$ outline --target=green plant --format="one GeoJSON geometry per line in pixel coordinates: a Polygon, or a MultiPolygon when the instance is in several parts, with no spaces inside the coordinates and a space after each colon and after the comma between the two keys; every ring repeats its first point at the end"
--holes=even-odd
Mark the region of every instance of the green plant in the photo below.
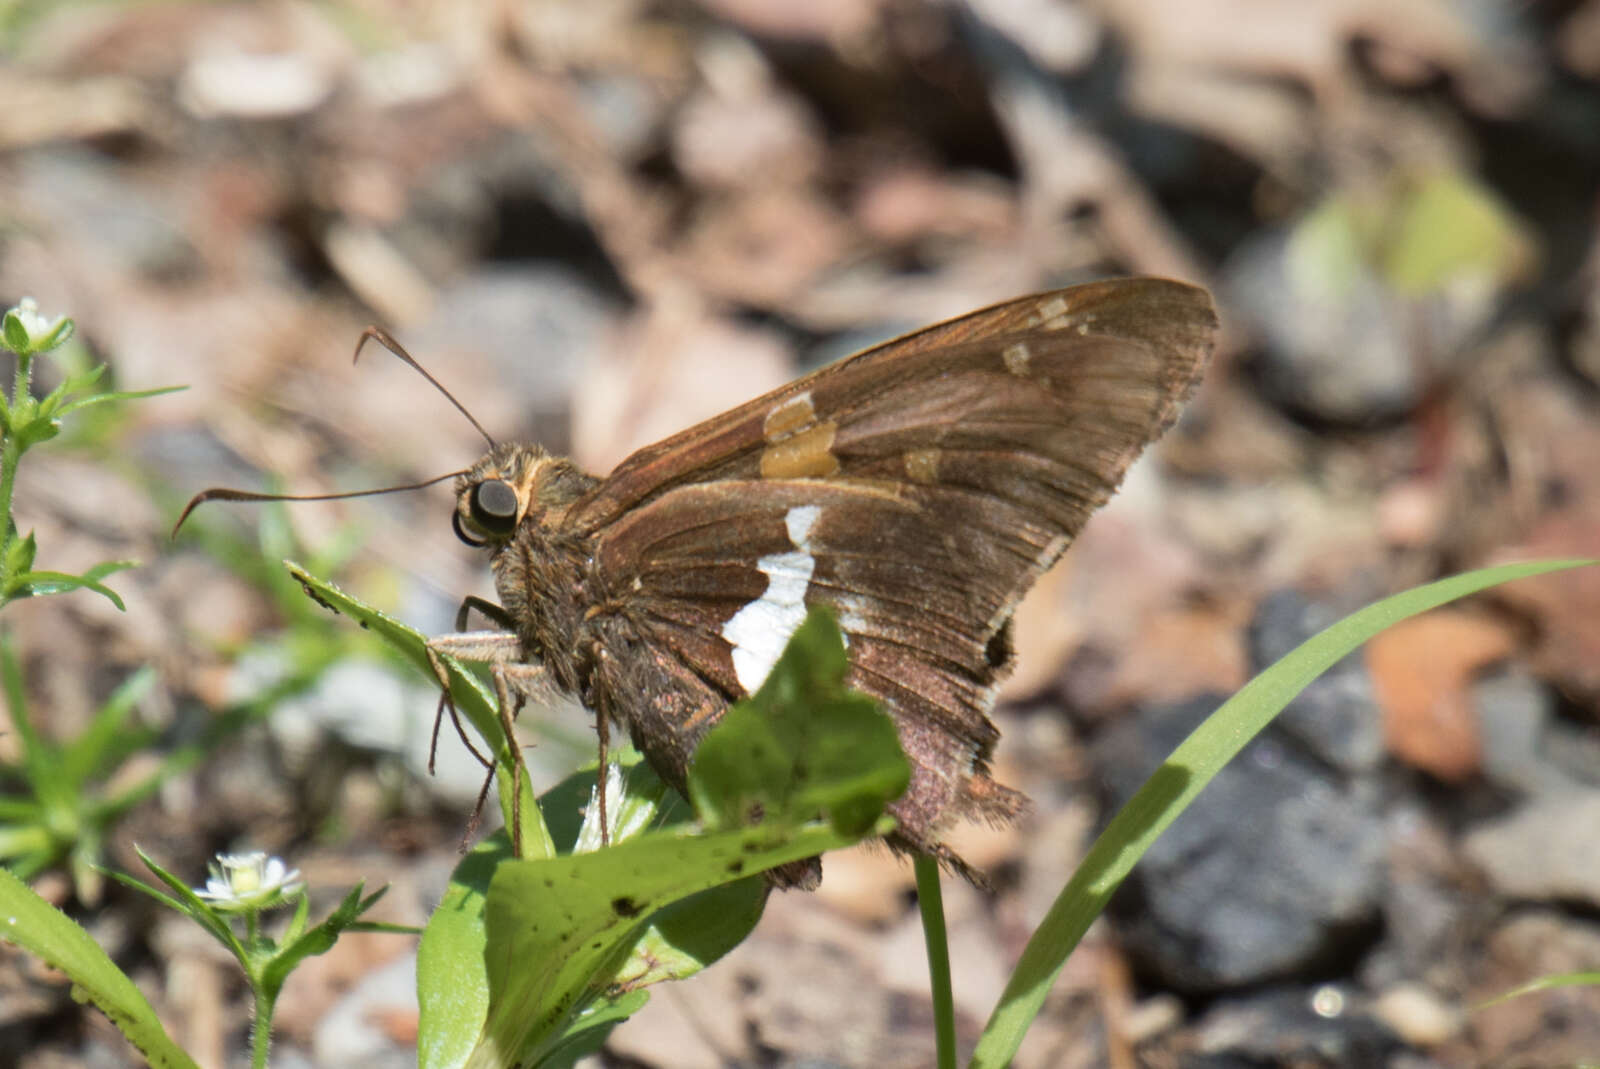
{"type": "MultiPolygon", "coordinates": [[[[423,1066],[570,1065],[568,1046],[548,1046],[551,1035],[598,1043],[641,993],[618,978],[630,975],[613,961],[609,999],[595,994],[607,975],[604,967],[585,973],[581,986],[565,975],[532,980],[530,962],[559,961],[565,948],[580,946],[597,920],[574,911],[546,913],[551,878],[560,886],[566,870],[536,867],[566,862],[544,821],[525,819],[523,856],[547,861],[511,862],[508,848],[484,848],[462,865],[450,894],[428,926],[419,963],[419,991],[424,1009],[418,1051],[423,1066]],[[565,1034],[553,1025],[535,1037],[508,1027],[505,1018],[545,1020],[551,1006],[572,1010],[588,996],[594,1017],[569,1017],[565,1034]],[[517,923],[538,927],[551,942],[541,945],[514,944],[517,923]],[[467,975],[481,984],[479,997],[464,1004],[453,997],[467,975]],[[495,967],[518,964],[496,984],[495,967]],[[473,1029],[483,1005],[489,1007],[481,1029],[473,1029]],[[460,923],[471,933],[442,934],[460,923]]],[[[1068,955],[1138,859],[1216,774],[1308,683],[1378,632],[1405,618],[1513,579],[1591,563],[1586,561],[1549,561],[1501,566],[1456,576],[1386,598],[1329,627],[1265,670],[1196,729],[1102,833],[1031,938],[971,1057],[974,1069],[1009,1064],[1068,955]]],[[[928,859],[917,859],[917,872],[934,980],[940,1069],[953,1069],[957,1061],[943,922],[937,903],[938,867],[928,859]]],[[[681,855],[637,865],[628,857],[597,871],[580,898],[592,910],[614,901],[633,901],[643,875],[670,863],[677,881],[714,880],[721,857],[681,855]]],[[[431,675],[421,637],[290,564],[289,569],[313,598],[358,620],[431,675]]],[[[484,739],[503,739],[487,688],[451,664],[452,696],[484,739]]],[[[737,785],[761,783],[771,772],[747,755],[723,761],[711,736],[703,744],[694,769],[697,777],[716,765],[730,775],[713,789],[737,793],[737,785]]],[[[737,913],[725,936],[728,948],[744,936],[746,917],[737,913]]],[[[510,776],[501,776],[501,803],[511,824],[510,776]]],[[[800,634],[779,667],[792,672],[800,634]]],[[[499,752],[503,768],[516,754],[502,741],[499,752]]],[[[698,779],[691,781],[691,795],[704,807],[698,779]]],[[[810,619],[801,631],[812,637],[819,624],[810,619]]],[[[741,720],[731,711],[721,727],[741,720]]],[[[750,704],[759,708],[769,687],[750,704]]],[[[842,675],[842,647],[835,663],[842,675]]]]}
{"type": "MultiPolygon", "coordinates": [[[[648,984],[691,975],[739,943],[758,920],[767,890],[761,872],[889,830],[882,807],[904,790],[909,772],[888,717],[843,685],[848,664],[837,626],[824,614],[813,614],[794,636],[760,692],[734,708],[702,743],[689,779],[694,815],[637,759],[606,781],[611,846],[601,850],[595,775],[579,773],[534,802],[524,774],[496,777],[507,828],[521,828],[518,851],[503,833],[480,846],[460,866],[419,948],[420,1065],[566,1065],[602,1043],[609,1030],[644,1004],[648,984]],[[754,805],[763,813],[759,825],[744,823],[754,805]]],[[[290,563],[289,571],[315,600],[358,621],[432,677],[425,637],[290,563]]],[[[455,706],[494,750],[501,770],[519,759],[482,680],[446,657],[455,706]]]]}
{"type": "MultiPolygon", "coordinates": [[[[15,766],[0,766],[0,851],[0,859],[24,879],[66,859],[80,900],[95,901],[101,888],[98,864],[108,828],[120,815],[197,755],[191,747],[168,755],[151,771],[107,790],[102,784],[118,782],[112,773],[155,739],[152,732],[126,730],[129,713],[154,680],[150,670],[139,671],[125,681],[93,716],[86,731],[77,739],[60,744],[38,734],[26,707],[20,670],[8,638],[0,635],[0,680],[20,754],[15,766]]],[[[19,535],[12,510],[15,481],[21,458],[30,448],[60,435],[65,417],[95,405],[170,391],[92,392],[105,370],[104,366],[69,371],[56,389],[36,400],[31,392],[35,356],[61,350],[75,330],[71,319],[42,317],[30,298],[4,313],[0,336],[17,358],[11,393],[0,395],[0,603],[27,597],[89,588],[124,608],[118,595],[99,581],[134,561],[105,562],[80,575],[33,569],[37,546],[33,533],[19,535]]]]}
{"type": "Polygon", "coordinates": [[[62,383],[41,400],[31,396],[34,357],[62,347],[75,331],[73,321],[64,317],[49,319],[40,315],[33,299],[26,298],[4,313],[0,335],[17,360],[10,396],[0,392],[0,606],[18,598],[83,589],[95,591],[124,609],[120,596],[99,581],[113,573],[136,565],[132,560],[103,562],[80,575],[33,569],[37,546],[32,532],[20,537],[12,513],[15,479],[21,458],[30,448],[60,435],[64,417],[93,405],[172,392],[179,387],[127,392],[90,392],[105,372],[104,365],[66,376],[62,383]]]}
{"type": "MultiPolygon", "coordinates": [[[[690,975],[738,944],[758,920],[767,890],[760,872],[889,830],[881,807],[904,788],[908,772],[890,722],[866,700],[845,690],[843,644],[832,622],[817,618],[800,629],[765,689],[706,739],[717,759],[693,779],[703,807],[698,819],[634,756],[607,773],[609,842],[602,850],[594,773],[574,775],[525,809],[530,854],[516,860],[505,833],[490,837],[462,862],[424,934],[419,954],[419,993],[425,1033],[419,1042],[423,1064],[570,1065],[645,1001],[649,984],[690,975]],[[757,755],[788,772],[755,782],[723,771],[757,755]],[[809,730],[811,709],[819,710],[845,738],[809,730]],[[742,823],[752,803],[765,807],[760,825],[742,823]],[[772,739],[784,738],[784,754],[773,752],[772,739]]],[[[9,875],[0,875],[0,915],[22,918],[0,934],[66,972],[156,1066],[193,1065],[162,1029],[147,1003],[79,928],[9,875]]],[[[175,897],[151,891],[166,904],[188,914],[228,946],[244,967],[257,999],[254,1065],[263,1065],[273,1001],[293,964],[326,948],[342,929],[374,927],[356,919],[375,900],[354,889],[326,922],[307,931],[303,901],[284,938],[264,938],[248,909],[242,938],[217,908],[145,858],[175,897]]],[[[356,616],[425,664],[424,637],[296,570],[318,601],[356,616]]],[[[446,663],[459,701],[493,717],[483,684],[452,661],[446,663]]],[[[232,859],[228,872],[246,870],[243,894],[271,884],[278,892],[254,910],[294,894],[292,873],[270,877],[232,859]]]]}
{"type": "Polygon", "coordinates": [[[27,710],[21,672],[8,639],[0,635],[0,677],[21,755],[15,766],[0,765],[0,782],[8,792],[0,796],[0,861],[24,881],[65,860],[80,901],[92,903],[99,899],[101,880],[99,862],[110,826],[125,812],[198,755],[191,747],[168,755],[156,767],[111,790],[101,785],[118,783],[115,771],[133,754],[143,751],[154,739],[154,731],[126,729],[129,714],[154,681],[154,673],[146,667],[124,681],[93,716],[86,731],[69,742],[55,742],[37,733],[27,710]]]}
{"type": "MultiPolygon", "coordinates": [[[[520,850],[502,832],[481,844],[458,866],[449,890],[427,925],[418,957],[421,1066],[569,1066],[645,1002],[649,984],[690,975],[737,944],[756,923],[766,896],[762,870],[888,830],[882,808],[904,785],[905,767],[883,715],[843,689],[844,649],[832,622],[814,616],[799,630],[760,693],[730,713],[701,746],[710,750],[691,770],[691,794],[700,808],[693,822],[648,769],[639,763],[606,776],[611,845],[599,850],[593,775],[576,775],[535,802],[525,793],[520,850]],[[760,824],[740,823],[755,804],[764,812],[760,824]]],[[[1227,762],[1318,674],[1392,623],[1500,583],[1593,562],[1549,561],[1485,568],[1391,596],[1329,627],[1256,677],[1183,742],[1099,837],[1031,938],[971,1058],[972,1067],[1000,1067],[1010,1062],[1070,951],[1142,854],[1227,762]]],[[[86,936],[16,881],[0,877],[0,914],[30,918],[29,924],[0,927],[0,936],[27,947],[66,971],[157,1065],[189,1066],[123,976],[113,975],[86,936]]],[[[957,1059],[935,867],[924,859],[917,868],[933,968],[941,1069],[954,1069],[957,1059]]],[[[320,603],[356,618],[430,675],[424,637],[290,564],[290,574],[320,603]]],[[[503,735],[484,681],[447,659],[445,664],[456,705],[509,769],[518,751],[503,735]]],[[[501,774],[498,801],[510,820],[513,782],[527,778],[501,774]]]]}
{"type": "Polygon", "coordinates": [[[253,1069],[266,1067],[274,1008],[290,972],[307,958],[328,951],[343,931],[414,933],[414,928],[359,920],[385,894],[385,888],[364,897],[361,883],[352,888],[328,917],[314,927],[308,927],[309,905],[298,870],[289,870],[282,861],[259,852],[242,855],[218,855],[206,887],[194,891],[139,850],[139,857],[173,893],[173,897],[131,878],[118,875],[119,881],[190,917],[229,950],[241,966],[254,997],[251,1044],[253,1069]],[[261,913],[294,902],[296,910],[282,937],[274,938],[263,931],[260,922],[261,913]]]}

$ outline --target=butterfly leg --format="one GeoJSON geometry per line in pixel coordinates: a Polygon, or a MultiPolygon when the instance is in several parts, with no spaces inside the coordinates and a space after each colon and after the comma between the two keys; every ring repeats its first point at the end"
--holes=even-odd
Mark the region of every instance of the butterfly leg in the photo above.
{"type": "Polygon", "coordinates": [[[514,722],[528,695],[544,674],[543,666],[519,663],[497,662],[491,667],[491,676],[496,694],[500,722],[512,760],[512,808],[511,831],[514,856],[523,857],[521,819],[522,790],[526,772],[522,751],[516,740],[514,722]]]}
{"type": "Polygon", "coordinates": [[[602,848],[609,846],[609,823],[607,809],[607,778],[609,739],[608,719],[602,714],[597,717],[598,753],[598,778],[596,790],[600,829],[600,840],[602,848]]]}
{"type": "MultiPolygon", "coordinates": [[[[521,838],[520,815],[523,762],[514,731],[514,717],[543,674],[543,666],[521,663],[522,649],[519,637],[512,631],[474,631],[435,637],[426,644],[430,666],[441,687],[441,713],[448,707],[456,731],[468,748],[489,771],[491,780],[496,761],[485,757],[473,744],[461,725],[449,696],[449,675],[443,660],[446,655],[462,660],[488,663],[496,696],[500,721],[510,755],[513,797],[511,827],[514,849],[520,857],[521,838]]],[[[484,603],[477,605],[464,603],[457,620],[464,624],[469,607],[483,610],[484,603]]],[[[434,725],[434,740],[436,745],[440,716],[434,725]]]]}
{"type": "Polygon", "coordinates": [[[515,631],[515,621],[504,608],[483,598],[474,595],[470,595],[464,598],[458,609],[455,626],[455,632],[465,632],[470,612],[475,610],[505,631],[515,631]]]}
{"type": "MultiPolygon", "coordinates": [[[[460,602],[455,621],[455,630],[460,638],[463,633],[498,637],[504,633],[515,633],[515,622],[503,607],[475,595],[468,595],[460,602]],[[499,631],[467,632],[467,623],[473,609],[499,627],[499,631]]],[[[428,653],[433,670],[441,685],[441,702],[433,727],[433,736],[430,744],[429,773],[433,772],[440,722],[443,712],[448,708],[452,723],[463,743],[487,769],[493,766],[479,754],[462,727],[456,710],[450,700],[447,676],[433,647],[435,641],[429,643],[428,653]]],[[[470,650],[457,654],[463,660],[488,660],[495,663],[503,663],[504,655],[497,651],[486,657],[475,655],[470,650]]]]}

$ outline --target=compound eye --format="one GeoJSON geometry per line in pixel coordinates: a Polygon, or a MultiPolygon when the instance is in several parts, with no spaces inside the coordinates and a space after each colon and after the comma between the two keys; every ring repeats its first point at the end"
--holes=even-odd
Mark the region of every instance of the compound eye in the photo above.
{"type": "Polygon", "coordinates": [[[476,538],[468,534],[462,525],[459,513],[452,512],[451,519],[453,530],[460,541],[475,548],[487,545],[485,540],[476,538]]]}
{"type": "Polygon", "coordinates": [[[516,493],[510,484],[503,480],[491,479],[478,484],[470,491],[469,510],[472,519],[484,533],[491,535],[508,535],[514,530],[518,511],[518,501],[516,493]]]}

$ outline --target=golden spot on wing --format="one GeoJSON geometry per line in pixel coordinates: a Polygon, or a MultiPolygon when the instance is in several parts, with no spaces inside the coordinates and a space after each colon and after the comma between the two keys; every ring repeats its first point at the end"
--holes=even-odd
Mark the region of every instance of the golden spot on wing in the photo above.
{"type": "Polygon", "coordinates": [[[1006,368],[1011,374],[1020,377],[1025,376],[1028,372],[1032,353],[1025,342],[1017,342],[1006,347],[1002,352],[1002,358],[1006,368]]]}
{"type": "Polygon", "coordinates": [[[935,482],[938,477],[938,470],[941,451],[933,448],[909,450],[905,455],[904,460],[907,475],[912,481],[926,484],[935,482]]]}
{"type": "Polygon", "coordinates": [[[769,444],[784,440],[815,422],[815,408],[809,391],[804,391],[774,407],[763,422],[763,436],[769,444]]]}
{"type": "Polygon", "coordinates": [[[840,471],[840,462],[831,450],[837,428],[836,422],[830,420],[810,427],[769,446],[760,457],[761,477],[775,479],[814,477],[827,477],[840,471]]]}

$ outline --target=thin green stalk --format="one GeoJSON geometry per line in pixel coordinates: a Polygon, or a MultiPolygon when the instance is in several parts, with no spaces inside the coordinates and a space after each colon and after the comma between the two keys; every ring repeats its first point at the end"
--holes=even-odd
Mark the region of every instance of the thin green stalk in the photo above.
{"type": "MultiPolygon", "coordinates": [[[[8,549],[11,541],[11,509],[15,477],[21,453],[14,423],[10,423],[0,449],[0,552],[8,549]]],[[[17,354],[13,387],[9,401],[12,421],[26,407],[31,389],[31,354],[17,354]]],[[[2,578],[9,580],[11,575],[7,574],[2,578]]]]}
{"type": "Polygon", "coordinates": [[[272,997],[258,985],[255,993],[254,1006],[254,1018],[252,1024],[252,1069],[266,1069],[271,1045],[271,1021],[274,1009],[272,997]]]}
{"type": "Polygon", "coordinates": [[[22,353],[17,355],[17,360],[14,376],[14,384],[11,399],[13,407],[22,399],[28,397],[31,390],[31,371],[32,353],[22,353]]]}
{"type": "Polygon", "coordinates": [[[931,992],[935,1019],[938,1069],[955,1069],[957,1061],[955,1021],[947,936],[943,911],[939,867],[934,859],[918,854],[914,859],[914,870],[928,956],[931,992]]]}
{"type": "MultiPolygon", "coordinates": [[[[0,445],[0,553],[8,548],[11,540],[11,507],[15,477],[21,452],[14,435],[8,434],[0,445]]],[[[6,574],[5,579],[9,580],[10,576],[6,574]]]]}

